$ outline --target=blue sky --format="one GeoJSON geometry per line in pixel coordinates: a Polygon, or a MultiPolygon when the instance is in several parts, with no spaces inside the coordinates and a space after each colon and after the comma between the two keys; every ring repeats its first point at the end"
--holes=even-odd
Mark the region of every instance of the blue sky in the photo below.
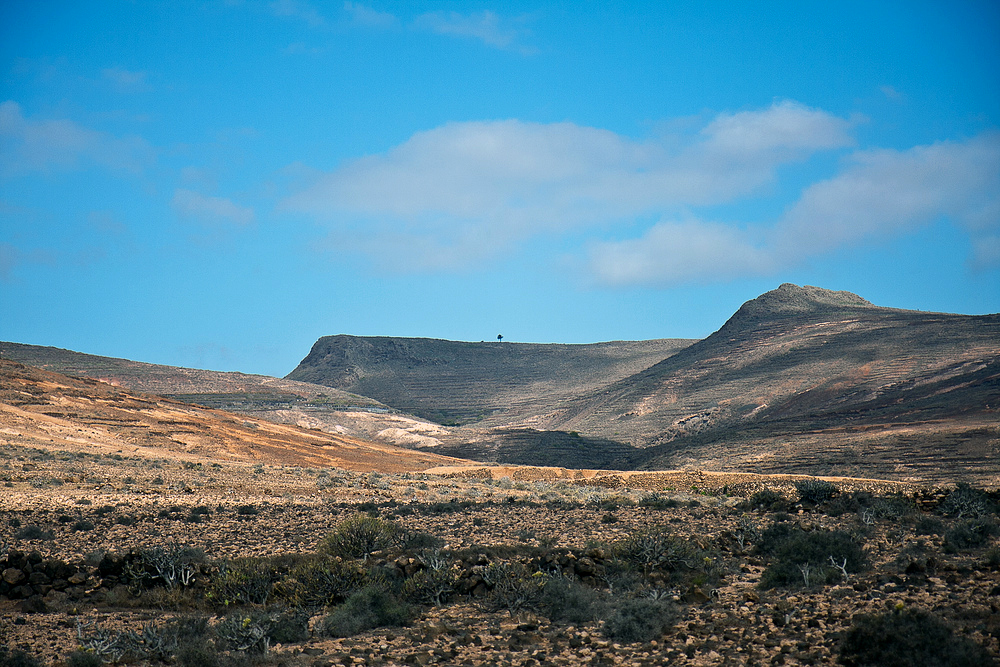
{"type": "Polygon", "coordinates": [[[971,314],[1000,312],[1000,6],[995,2],[561,2],[202,2],[3,2],[0,11],[0,339],[168,364],[285,375],[319,336],[339,333],[536,342],[565,342],[707,336],[746,300],[786,282],[850,290],[880,305],[971,314]]]}

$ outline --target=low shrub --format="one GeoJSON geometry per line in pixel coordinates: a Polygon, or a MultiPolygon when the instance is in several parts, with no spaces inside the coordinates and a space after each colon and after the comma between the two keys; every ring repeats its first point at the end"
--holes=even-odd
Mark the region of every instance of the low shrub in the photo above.
{"type": "Polygon", "coordinates": [[[277,586],[277,593],[292,606],[308,609],[318,609],[344,601],[352,594],[372,582],[366,570],[354,562],[346,562],[325,558],[314,558],[292,568],[288,577],[277,586]]]}
{"type": "Polygon", "coordinates": [[[943,502],[938,506],[938,511],[946,516],[953,516],[957,518],[980,518],[991,514],[995,509],[994,504],[988,493],[963,482],[959,482],[954,490],[950,492],[943,502]]]}
{"type": "Polygon", "coordinates": [[[252,654],[262,654],[267,652],[271,643],[271,635],[276,622],[275,615],[257,610],[248,610],[242,612],[230,614],[217,625],[215,629],[216,636],[220,639],[224,647],[232,651],[240,651],[252,654]]]}
{"type": "Polygon", "coordinates": [[[866,558],[861,545],[857,543],[851,535],[843,531],[814,531],[808,532],[784,523],[773,525],[763,533],[756,549],[757,553],[767,556],[771,562],[762,575],[760,585],[763,590],[778,587],[807,587],[812,585],[835,583],[847,574],[861,572],[866,565],[866,558]]]}
{"type": "MultiPolygon", "coordinates": [[[[90,652],[83,650],[77,650],[69,655],[66,661],[68,667],[103,667],[105,663],[96,653],[90,652]]],[[[7,667],[7,663],[0,659],[0,665],[7,667]]]]}
{"type": "Polygon", "coordinates": [[[675,572],[683,570],[692,570],[698,567],[702,559],[700,550],[689,539],[672,534],[668,529],[660,527],[637,531],[613,546],[613,553],[617,558],[640,567],[647,574],[655,570],[667,572],[675,572]]]}
{"type": "Polygon", "coordinates": [[[543,588],[546,582],[546,575],[537,571],[533,572],[520,562],[493,562],[485,568],[483,578],[488,590],[487,595],[480,602],[482,606],[491,611],[507,611],[512,615],[519,610],[536,608],[540,602],[543,588]]]}
{"type": "Polygon", "coordinates": [[[235,559],[224,564],[212,581],[208,595],[209,599],[222,606],[255,604],[262,605],[267,603],[280,576],[275,567],[265,559],[248,557],[235,559]]]}
{"type": "Polygon", "coordinates": [[[54,540],[54,535],[53,531],[44,529],[37,525],[29,525],[19,529],[15,534],[16,539],[29,540],[54,540]]]}
{"type": "Polygon", "coordinates": [[[796,482],[795,487],[801,502],[814,505],[818,505],[831,499],[838,493],[838,487],[829,481],[811,478],[796,482]]]}
{"type": "Polygon", "coordinates": [[[386,589],[374,586],[368,586],[352,595],[340,606],[327,615],[322,623],[323,633],[333,637],[349,637],[374,628],[405,626],[409,625],[413,618],[413,612],[409,605],[399,600],[396,596],[386,589]]]}
{"type": "Polygon", "coordinates": [[[914,528],[916,535],[942,535],[946,530],[945,523],[936,517],[928,516],[922,516],[915,524],[914,528]]]}
{"type": "Polygon", "coordinates": [[[422,569],[406,580],[402,585],[401,594],[404,599],[415,604],[424,605],[441,606],[449,601],[457,592],[457,577],[447,566],[422,569]]]}
{"type": "Polygon", "coordinates": [[[610,604],[607,594],[584,584],[574,578],[556,575],[547,579],[542,587],[539,605],[544,614],[552,621],[580,625],[599,619],[605,615],[610,604]]]}
{"type": "Polygon", "coordinates": [[[0,645],[0,667],[42,667],[42,663],[35,657],[19,649],[12,649],[4,645],[0,645]]]}
{"type": "Polygon", "coordinates": [[[336,557],[365,559],[375,552],[399,545],[405,536],[404,531],[394,522],[362,514],[357,514],[339,523],[334,532],[325,537],[319,548],[320,552],[336,557]]]}
{"type": "Polygon", "coordinates": [[[787,511],[790,505],[786,498],[780,492],[770,489],[764,489],[753,494],[747,502],[749,509],[772,511],[787,511]]]}
{"type": "Polygon", "coordinates": [[[677,508],[681,505],[676,499],[665,497],[659,493],[655,492],[651,492],[642,496],[637,503],[639,507],[657,510],[664,510],[677,508]]]}
{"type": "Polygon", "coordinates": [[[968,638],[956,636],[951,629],[927,611],[912,609],[904,609],[882,614],[857,616],[840,643],[838,661],[847,667],[865,667],[877,665],[881,667],[985,667],[998,664],[985,649],[968,638]]]}
{"type": "Polygon", "coordinates": [[[944,537],[944,552],[953,553],[959,551],[980,548],[986,546],[992,537],[1000,534],[1000,528],[994,520],[985,518],[980,518],[959,522],[946,531],[944,537]]]}
{"type": "Polygon", "coordinates": [[[639,598],[628,598],[614,608],[604,624],[603,633],[610,639],[624,643],[645,642],[660,638],[675,621],[679,615],[675,605],[664,600],[641,597],[639,598]]]}

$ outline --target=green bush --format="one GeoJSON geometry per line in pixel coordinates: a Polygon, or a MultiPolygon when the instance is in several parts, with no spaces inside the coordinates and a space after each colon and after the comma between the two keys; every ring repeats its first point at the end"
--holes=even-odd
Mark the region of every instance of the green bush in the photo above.
{"type": "Polygon", "coordinates": [[[16,649],[12,649],[6,646],[0,645],[0,667],[42,667],[42,663],[36,658],[21,650],[16,649]]]}
{"type": "Polygon", "coordinates": [[[254,654],[262,654],[267,652],[270,646],[272,633],[276,620],[272,614],[256,610],[249,610],[230,614],[215,627],[216,636],[222,641],[224,647],[232,651],[239,651],[254,654]]]}
{"type": "Polygon", "coordinates": [[[532,572],[524,564],[515,562],[495,562],[486,567],[483,576],[484,581],[489,590],[487,594],[481,601],[482,606],[492,611],[508,611],[511,615],[520,610],[537,608],[541,598],[543,588],[546,582],[546,576],[540,572],[532,572]]]}
{"type": "Polygon", "coordinates": [[[817,479],[808,479],[799,481],[795,485],[801,502],[817,505],[832,499],[838,492],[838,487],[834,484],[828,481],[817,479]]]}
{"type": "Polygon", "coordinates": [[[404,531],[393,522],[363,514],[357,514],[339,523],[334,532],[328,535],[320,545],[320,552],[344,558],[367,559],[372,553],[399,545],[405,538],[404,531]]]}
{"type": "Polygon", "coordinates": [[[876,615],[861,615],[856,618],[840,643],[838,659],[841,664],[850,667],[985,667],[998,664],[984,648],[967,638],[955,636],[951,629],[927,611],[908,609],[876,615]]]}
{"type": "Polygon", "coordinates": [[[571,577],[554,576],[547,579],[542,588],[540,599],[540,607],[545,615],[554,622],[565,622],[576,625],[588,623],[604,616],[609,605],[607,595],[603,592],[586,585],[571,577]]]}
{"type": "Polygon", "coordinates": [[[702,553],[689,539],[672,534],[666,528],[658,527],[636,532],[613,546],[613,553],[617,558],[640,567],[647,574],[655,570],[667,572],[675,572],[683,570],[692,570],[698,567],[702,560],[702,553]]]}
{"type": "Polygon", "coordinates": [[[995,508],[990,496],[985,491],[977,489],[966,483],[960,481],[953,490],[938,507],[938,511],[947,516],[954,516],[958,518],[981,518],[993,512],[995,508]]]}
{"type": "Polygon", "coordinates": [[[403,583],[401,594],[403,598],[412,603],[423,605],[441,606],[450,600],[457,592],[457,579],[454,573],[445,565],[420,570],[403,583]]]}
{"type": "Polygon", "coordinates": [[[210,599],[223,606],[238,604],[266,604],[280,576],[273,564],[265,559],[246,557],[235,559],[224,564],[212,581],[209,593],[210,599]]]}
{"type": "Polygon", "coordinates": [[[748,501],[749,509],[761,509],[769,511],[784,511],[788,509],[789,504],[785,497],[780,493],[771,489],[764,489],[753,494],[748,501]]]}
{"type": "Polygon", "coordinates": [[[287,578],[278,584],[277,591],[290,605],[308,609],[319,609],[345,600],[356,591],[372,583],[370,576],[359,563],[339,561],[326,558],[314,558],[294,567],[287,578]]]}
{"type": "Polygon", "coordinates": [[[374,628],[405,626],[409,625],[413,617],[412,609],[389,591],[379,587],[369,586],[357,592],[347,599],[344,604],[332,611],[323,621],[323,632],[333,637],[349,637],[374,628]]]}
{"type": "MultiPolygon", "coordinates": [[[[78,650],[68,655],[67,662],[68,667],[102,667],[105,663],[96,653],[83,650],[78,650]]],[[[7,667],[14,667],[13,665],[9,665],[0,658],[0,665],[7,667]]]]}
{"type": "Polygon", "coordinates": [[[1000,534],[1000,527],[992,519],[980,518],[959,522],[944,533],[944,552],[953,553],[959,551],[980,548],[986,546],[989,542],[991,537],[1000,534]]]}
{"type": "Polygon", "coordinates": [[[610,639],[626,643],[645,642],[660,638],[675,621],[679,615],[674,605],[667,601],[649,598],[628,598],[617,606],[607,619],[603,628],[604,634],[610,639]]]}
{"type": "Polygon", "coordinates": [[[814,531],[808,532],[784,523],[773,525],[763,533],[756,549],[758,553],[769,557],[770,563],[762,575],[760,587],[766,589],[777,587],[798,587],[833,583],[840,580],[845,573],[859,573],[866,565],[866,558],[861,546],[848,533],[841,531],[814,531]]]}

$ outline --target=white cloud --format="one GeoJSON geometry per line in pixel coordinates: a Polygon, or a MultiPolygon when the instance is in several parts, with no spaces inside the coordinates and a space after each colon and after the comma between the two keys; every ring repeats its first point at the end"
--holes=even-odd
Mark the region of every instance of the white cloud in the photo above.
{"type": "Polygon", "coordinates": [[[307,2],[300,0],[277,0],[269,4],[275,15],[283,17],[300,19],[306,22],[311,28],[319,28],[327,26],[327,21],[317,9],[307,2]]]}
{"type": "Polygon", "coordinates": [[[101,73],[103,78],[112,84],[121,91],[141,91],[148,90],[149,86],[146,79],[148,74],[144,71],[132,71],[120,68],[105,68],[101,73]]]}
{"type": "Polygon", "coordinates": [[[489,46],[502,49],[514,49],[526,54],[533,52],[530,48],[519,44],[520,40],[529,35],[529,31],[523,27],[488,10],[465,15],[455,12],[433,12],[420,15],[413,22],[414,28],[427,29],[437,34],[451,36],[476,39],[489,46]]]}
{"type": "Polygon", "coordinates": [[[183,189],[177,189],[171,202],[174,209],[182,216],[202,220],[208,222],[229,222],[244,225],[251,223],[254,219],[254,213],[252,208],[239,206],[227,198],[207,196],[191,190],[183,189]]]}
{"type": "Polygon", "coordinates": [[[731,226],[695,221],[657,224],[641,238],[592,246],[589,269],[598,280],[609,284],[674,283],[690,281],[718,280],[769,273],[843,247],[854,246],[876,238],[902,235],[943,217],[967,231],[974,247],[969,266],[978,271],[1000,267],[1000,134],[992,133],[961,142],[943,142],[902,151],[874,150],[856,152],[838,175],[807,187],[794,205],[767,231],[758,232],[755,239],[731,226]]]}
{"type": "Polygon", "coordinates": [[[942,142],[926,146],[918,146],[905,151],[873,150],[857,152],[840,174],[806,188],[798,202],[788,211],[778,225],[781,246],[789,246],[788,252],[813,253],[874,237],[893,235],[908,231],[941,217],[949,218],[975,236],[1000,232],[1000,133],[982,135],[963,142],[942,142]]]}
{"type": "Polygon", "coordinates": [[[589,271],[597,282],[614,285],[661,283],[672,284],[695,282],[713,282],[746,276],[765,274],[774,270],[774,259],[766,250],[758,245],[750,233],[726,225],[689,219],[683,222],[662,222],[655,225],[641,238],[612,243],[595,244],[591,249],[589,271]]]}
{"type": "Polygon", "coordinates": [[[84,127],[70,120],[36,120],[25,118],[19,105],[12,101],[4,101],[0,107],[0,175],[6,176],[31,171],[47,171],[51,169],[72,169],[87,161],[110,168],[137,172],[153,162],[153,150],[142,137],[121,137],[84,127]]]}
{"type": "Polygon", "coordinates": [[[726,202],[754,192],[774,179],[777,168],[816,151],[850,144],[847,122],[823,112],[785,101],[761,111],[720,116],[678,148],[668,141],[636,141],[609,131],[567,123],[543,124],[508,121],[454,123],[417,134],[386,153],[353,160],[285,201],[283,208],[308,214],[333,225],[334,234],[348,229],[355,245],[395,266],[459,267],[495,253],[533,235],[614,222],[642,214],[675,214],[690,206],[726,202]],[[402,236],[409,239],[406,247],[421,248],[421,254],[384,251],[402,236]],[[753,137],[744,127],[756,128],[764,137],[753,137]]]}
{"type": "Polygon", "coordinates": [[[383,28],[392,27],[398,24],[398,20],[396,16],[390,13],[376,10],[364,5],[360,3],[344,1],[344,10],[350,17],[353,23],[366,26],[383,28]]]}

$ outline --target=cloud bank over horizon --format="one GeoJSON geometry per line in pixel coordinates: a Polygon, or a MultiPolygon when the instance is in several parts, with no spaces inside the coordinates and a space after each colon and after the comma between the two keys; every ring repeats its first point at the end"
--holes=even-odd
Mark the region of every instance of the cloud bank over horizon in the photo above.
{"type": "Polygon", "coordinates": [[[606,130],[567,122],[544,124],[515,120],[456,122],[418,133],[384,153],[349,160],[279,203],[279,210],[303,214],[327,226],[334,246],[369,256],[380,268],[420,272],[467,270],[504,255],[536,237],[586,235],[584,247],[570,251],[572,261],[590,282],[607,286],[658,285],[723,282],[739,278],[769,275],[839,248],[906,234],[938,219],[947,219],[968,234],[972,246],[969,267],[979,270],[1000,266],[1000,132],[985,133],[962,141],[948,141],[902,150],[858,148],[853,133],[855,122],[787,99],[764,109],[718,114],[694,133],[637,140],[606,130]],[[794,201],[772,219],[720,220],[705,214],[711,207],[769,198],[790,168],[823,152],[841,157],[833,174],[803,186],[794,201]]]}

